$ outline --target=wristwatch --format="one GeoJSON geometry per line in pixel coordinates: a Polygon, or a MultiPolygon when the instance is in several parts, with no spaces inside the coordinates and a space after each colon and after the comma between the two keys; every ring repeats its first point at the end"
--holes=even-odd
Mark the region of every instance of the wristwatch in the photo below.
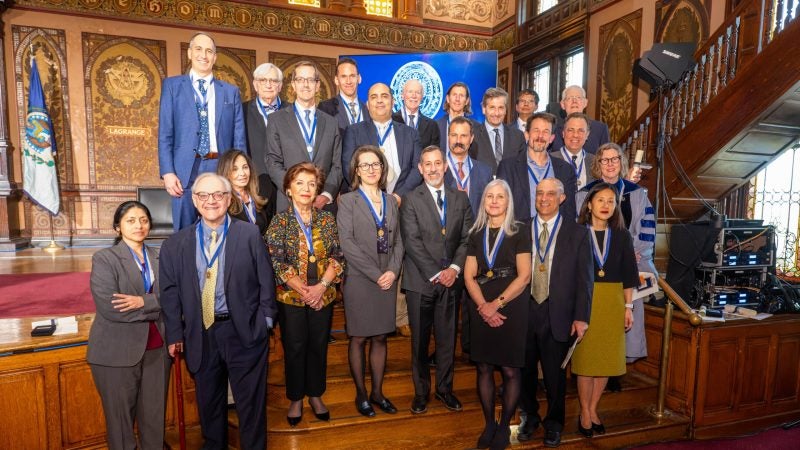
{"type": "Polygon", "coordinates": [[[329,288],[331,286],[331,282],[328,281],[323,278],[320,279],[320,284],[322,284],[325,288],[329,288]]]}
{"type": "Polygon", "coordinates": [[[634,307],[633,303],[626,303],[625,306],[625,308],[633,310],[634,308],[634,307]]]}
{"type": "Polygon", "coordinates": [[[499,308],[497,309],[503,309],[506,304],[504,300],[505,300],[503,296],[501,296],[496,300],[498,300],[499,308]]]}

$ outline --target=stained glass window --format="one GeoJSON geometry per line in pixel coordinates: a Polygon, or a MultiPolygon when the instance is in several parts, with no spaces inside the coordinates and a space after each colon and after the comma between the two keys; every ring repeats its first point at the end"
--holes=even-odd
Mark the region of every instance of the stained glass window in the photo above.
{"type": "Polygon", "coordinates": [[[531,87],[539,96],[540,100],[538,104],[538,111],[544,111],[550,100],[550,64],[546,64],[535,68],[531,74],[531,87]]]}
{"type": "Polygon", "coordinates": [[[288,4],[295,5],[310,6],[319,8],[321,6],[320,4],[320,0],[288,0],[288,4]]]}
{"type": "Polygon", "coordinates": [[[363,0],[367,10],[367,14],[371,15],[389,17],[393,17],[393,0],[363,0]]]}

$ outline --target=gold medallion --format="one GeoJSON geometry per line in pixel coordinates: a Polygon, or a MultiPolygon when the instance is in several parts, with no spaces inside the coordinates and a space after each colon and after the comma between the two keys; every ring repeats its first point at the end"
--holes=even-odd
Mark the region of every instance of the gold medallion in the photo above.
{"type": "Polygon", "coordinates": [[[212,274],[211,275],[211,271],[210,269],[206,271],[206,278],[209,279],[210,279],[212,274]]]}
{"type": "Polygon", "coordinates": [[[539,269],[540,272],[545,272],[546,270],[546,265],[544,264],[540,264],[538,269],[539,269]]]}
{"type": "Polygon", "coordinates": [[[310,255],[308,260],[310,261],[308,262],[314,263],[316,262],[316,258],[315,255],[310,255]]]}
{"type": "Polygon", "coordinates": [[[600,269],[598,272],[598,276],[602,278],[603,277],[605,276],[605,273],[603,269],[600,269]]]}
{"type": "Polygon", "coordinates": [[[492,278],[494,275],[493,269],[492,271],[491,269],[486,272],[486,276],[489,278],[492,278]]]}
{"type": "Polygon", "coordinates": [[[383,237],[384,235],[384,231],[383,229],[379,229],[377,232],[378,237],[383,237]]]}
{"type": "Polygon", "coordinates": [[[446,228],[443,227],[441,230],[441,233],[444,237],[446,234],[446,228]]]}

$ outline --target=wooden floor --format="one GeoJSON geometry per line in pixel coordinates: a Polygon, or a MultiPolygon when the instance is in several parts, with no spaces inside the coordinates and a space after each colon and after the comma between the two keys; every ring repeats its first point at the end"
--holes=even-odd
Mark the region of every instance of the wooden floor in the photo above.
{"type": "MultiPolygon", "coordinates": [[[[384,384],[384,393],[400,409],[397,415],[387,415],[378,410],[375,418],[366,418],[359,415],[354,408],[355,391],[349,372],[343,308],[339,303],[334,310],[333,331],[337,341],[329,346],[328,384],[326,393],[323,397],[331,412],[331,422],[322,422],[314,418],[310,407],[305,404],[303,420],[297,427],[290,428],[285,419],[288,403],[285,397],[282,360],[272,361],[268,376],[268,447],[276,449],[464,449],[474,447],[484,424],[476,391],[476,370],[461,355],[457,354],[453,389],[465,408],[460,412],[450,412],[431,397],[427,414],[413,415],[409,409],[413,394],[410,365],[410,339],[401,337],[389,338],[387,369],[384,384]]],[[[689,418],[675,415],[657,421],[648,411],[656,402],[657,381],[637,372],[631,372],[623,379],[623,392],[607,393],[601,401],[601,415],[608,431],[604,436],[585,440],[577,431],[578,403],[574,380],[568,380],[567,417],[561,448],[622,448],[651,442],[684,439],[688,436],[689,418]]],[[[41,273],[91,270],[91,255],[100,248],[66,249],[53,256],[38,249],[27,249],[16,253],[0,254],[0,273],[41,273]]],[[[516,417],[512,429],[512,448],[542,448],[542,433],[541,429],[531,442],[521,443],[516,440],[516,417]]],[[[238,420],[234,410],[229,415],[229,436],[231,448],[238,448],[238,420]]],[[[188,448],[193,449],[203,446],[199,427],[187,429],[188,448]]],[[[177,432],[167,432],[167,442],[171,448],[179,448],[177,432]]],[[[545,408],[546,400],[540,395],[540,401],[545,408]]]]}

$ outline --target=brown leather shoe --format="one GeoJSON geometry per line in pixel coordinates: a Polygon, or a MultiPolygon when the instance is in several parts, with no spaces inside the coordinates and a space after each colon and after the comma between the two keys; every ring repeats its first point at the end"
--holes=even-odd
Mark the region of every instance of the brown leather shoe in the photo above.
{"type": "Polygon", "coordinates": [[[397,334],[404,337],[411,337],[412,333],[409,325],[403,325],[398,327],[397,328],[397,334]]]}

